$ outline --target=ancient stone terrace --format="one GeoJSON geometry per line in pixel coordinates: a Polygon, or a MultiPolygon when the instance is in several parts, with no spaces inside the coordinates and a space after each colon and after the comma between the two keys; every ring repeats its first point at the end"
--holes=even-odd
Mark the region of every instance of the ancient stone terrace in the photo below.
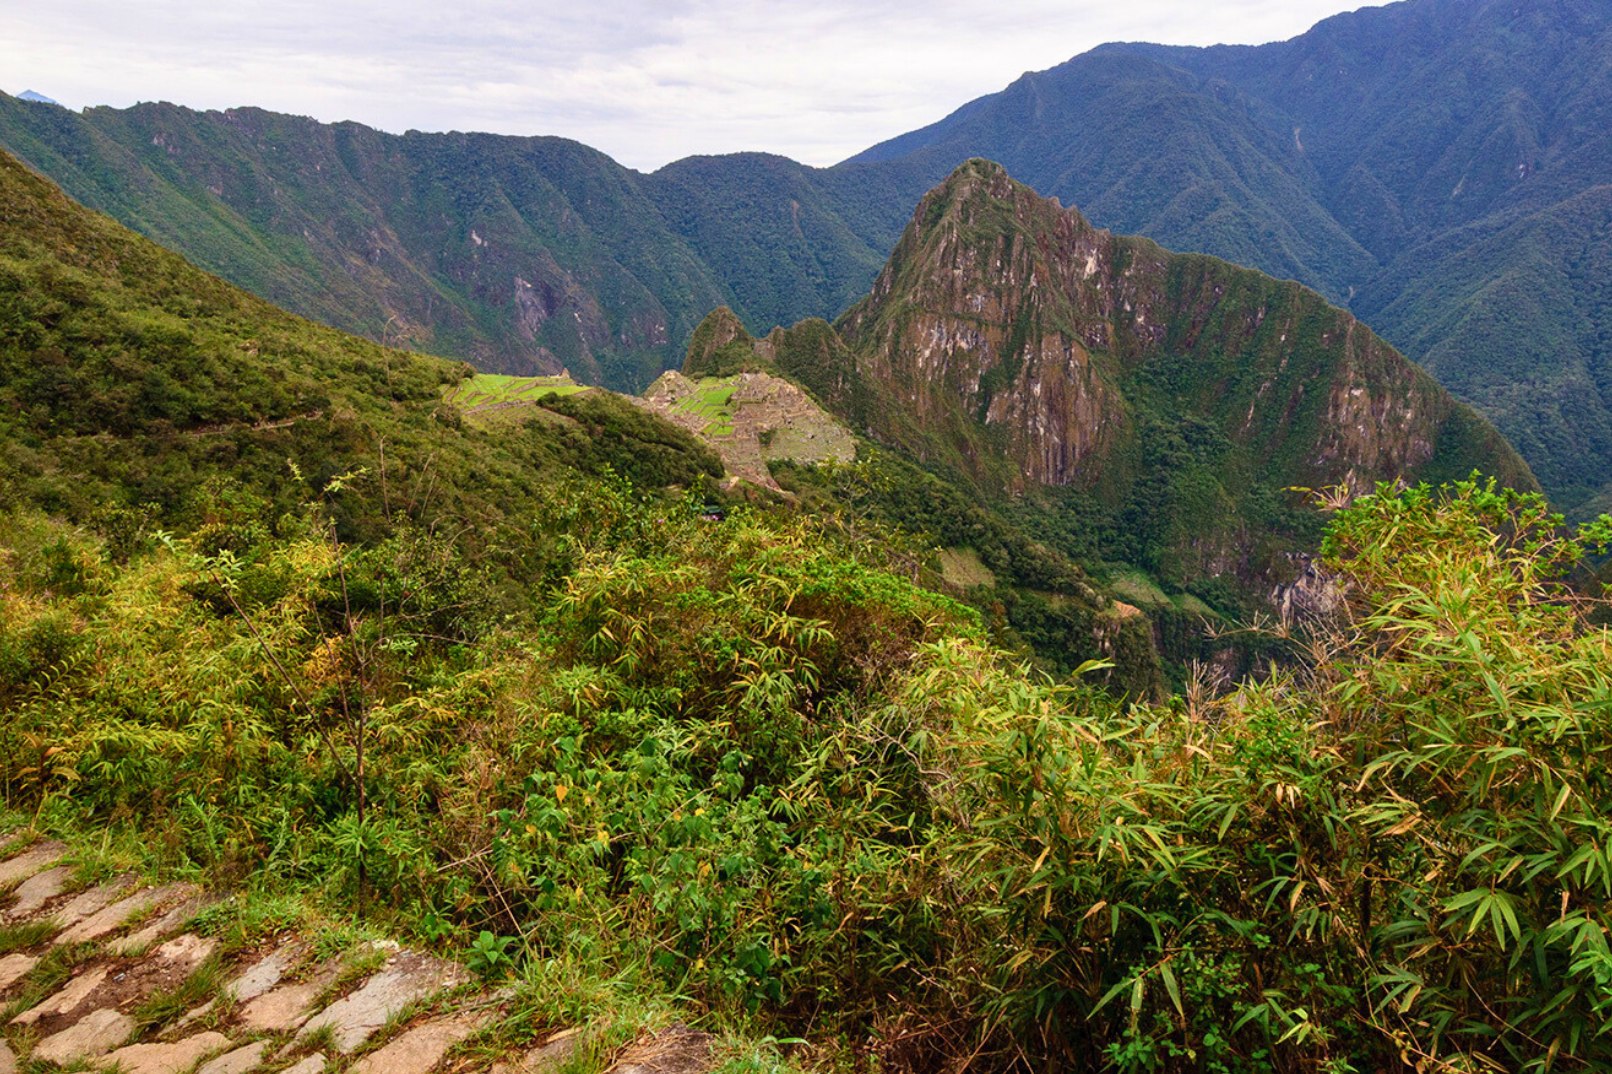
{"type": "MultiPolygon", "coordinates": [[[[572,1066],[587,1027],[566,1027],[512,1048],[499,1048],[497,1027],[508,1016],[512,993],[484,990],[460,964],[386,942],[369,942],[337,955],[321,957],[313,940],[291,931],[275,935],[248,950],[228,952],[195,924],[220,899],[189,884],[145,886],[129,875],[77,887],[66,845],[13,831],[0,842],[0,934],[0,1006],[5,1024],[0,1041],[0,1074],[57,1066],[69,1070],[117,1070],[125,1074],[427,1074],[537,1074],[572,1066]],[[212,996],[190,996],[195,981],[221,983],[212,996]]],[[[710,1037],[682,1026],[636,1042],[595,1064],[613,1074],[702,1074],[712,1066],[710,1037]]]]}

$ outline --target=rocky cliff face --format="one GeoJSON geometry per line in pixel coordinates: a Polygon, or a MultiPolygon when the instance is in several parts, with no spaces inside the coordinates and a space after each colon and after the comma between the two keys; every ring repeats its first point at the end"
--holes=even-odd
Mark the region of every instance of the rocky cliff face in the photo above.
{"type": "Polygon", "coordinates": [[[868,297],[847,312],[837,326],[854,357],[863,413],[871,432],[988,485],[1015,492],[1036,486],[1095,487],[1135,477],[1141,423],[1199,416],[1255,467],[1259,481],[1367,489],[1375,482],[1477,466],[1514,485],[1534,485],[1525,464],[1483,423],[1350,315],[1303,288],[1207,257],[1173,254],[1144,239],[1114,236],[1016,182],[997,164],[971,160],[925,198],[868,297]]]}
{"type": "Polygon", "coordinates": [[[1321,518],[1294,489],[1343,487],[1358,495],[1381,481],[1443,480],[1480,470],[1518,488],[1537,488],[1528,467],[1493,428],[1343,310],[1303,287],[1205,256],[1172,254],[1149,240],[1114,235],[1012,180],[1000,166],[976,159],[963,165],[924,198],[871,291],[833,326],[809,321],[769,337],[771,358],[859,432],[900,451],[1005,510],[1073,559],[1136,566],[1162,586],[1159,608],[1211,606],[1231,616],[1280,607],[1280,594],[1303,578],[1321,518]]]}

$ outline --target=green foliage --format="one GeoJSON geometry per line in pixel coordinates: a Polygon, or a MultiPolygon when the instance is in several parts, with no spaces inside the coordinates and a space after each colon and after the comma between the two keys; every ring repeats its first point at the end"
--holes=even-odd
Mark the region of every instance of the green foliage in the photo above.
{"type": "Polygon", "coordinates": [[[467,963],[470,969],[487,981],[506,976],[513,968],[515,957],[509,949],[519,942],[517,937],[507,936],[496,936],[490,931],[482,930],[469,948],[467,955],[467,963]]]}
{"type": "MultiPolygon", "coordinates": [[[[809,1024],[881,1042],[886,1065],[915,1069],[963,1054],[990,1068],[1103,1059],[1113,1070],[1370,1070],[1408,1061],[1441,1070],[1606,1063],[1608,754],[1612,651],[1556,579],[1612,536],[1612,518],[1574,537],[1532,497],[1472,483],[1378,493],[1338,516],[1324,551],[1351,586],[1348,613],[1318,628],[1309,662],[1224,697],[1122,707],[1076,678],[1056,686],[993,651],[960,608],[881,568],[883,549],[846,532],[734,510],[721,523],[703,520],[698,496],[674,507],[591,483],[546,509],[574,551],[554,563],[527,623],[451,614],[459,582],[405,538],[368,549],[333,543],[327,523],[217,551],[177,541],[116,565],[81,538],[70,551],[95,584],[73,594],[46,589],[42,570],[6,575],[4,642],[64,610],[84,659],[46,679],[8,677],[0,747],[9,802],[56,824],[134,828],[169,863],[256,874],[263,885],[311,885],[350,903],[360,862],[390,898],[372,909],[469,948],[480,970],[497,977],[519,941],[527,975],[566,975],[584,963],[778,1034],[809,1024]]],[[[31,547],[49,547],[49,529],[22,519],[31,547]]]]}
{"type": "Polygon", "coordinates": [[[1109,599],[1075,562],[1048,545],[1035,541],[1001,511],[886,451],[868,451],[855,465],[818,467],[774,466],[774,477],[787,489],[812,496],[806,506],[813,511],[843,510],[879,526],[912,534],[922,543],[912,553],[924,557],[936,547],[971,549],[996,579],[992,585],[974,587],[964,596],[987,616],[998,637],[1007,644],[1026,647],[1051,672],[1066,676],[1089,659],[1101,659],[1113,665],[1099,677],[1117,693],[1139,697],[1151,696],[1160,686],[1160,671],[1145,619],[1119,619],[1109,599]]]}

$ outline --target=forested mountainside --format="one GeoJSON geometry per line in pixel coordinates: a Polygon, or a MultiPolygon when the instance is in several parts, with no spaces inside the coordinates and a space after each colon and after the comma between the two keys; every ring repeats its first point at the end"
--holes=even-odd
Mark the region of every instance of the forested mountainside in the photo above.
{"type": "Polygon", "coordinates": [[[555,372],[634,391],[680,361],[689,332],[710,307],[729,305],[756,335],[807,316],[833,318],[868,287],[918,198],[966,158],[993,158],[1034,189],[1078,207],[1098,226],[1149,237],[1174,250],[1205,252],[1307,284],[1350,310],[1502,428],[1559,504],[1587,511],[1605,495],[1612,466],[1612,345],[1606,324],[1612,161],[1612,10],[1604,0],[1412,0],[1332,18],[1287,43],[1201,49],[1125,44],[1103,46],[826,170],[760,154],[691,158],[644,176],[565,139],[449,134],[386,135],[355,124],[325,125],[248,108],[206,114],[159,104],[82,112],[0,97],[0,143],[81,199],[243,286],[308,316],[391,343],[469,359],[494,372],[555,372]]]}
{"type": "MultiPolygon", "coordinates": [[[[1322,519],[1298,488],[1344,487],[1359,495],[1384,482],[1455,479],[1478,470],[1520,490],[1538,488],[1525,463],[1491,426],[1350,316],[1307,289],[1203,255],[1171,255],[1150,240],[1114,236],[1011,179],[998,164],[967,161],[923,199],[872,290],[834,325],[809,320],[752,340],[731,313],[719,310],[697,330],[683,373],[716,386],[747,369],[796,379],[850,427],[907,461],[907,469],[874,451],[850,470],[780,472],[784,484],[866,504],[881,519],[927,534],[940,546],[983,563],[984,608],[997,607],[1008,625],[1046,651],[1049,607],[1035,596],[1037,573],[1050,573],[1034,547],[1092,568],[1148,615],[1167,662],[1212,657],[1216,646],[1185,642],[1205,616],[1235,622],[1313,599],[1303,588],[1322,519]],[[970,540],[969,521],[983,514],[994,521],[970,540]]],[[[1069,637],[1103,632],[1089,598],[1059,598],[1084,624],[1069,637]]]]}
{"type": "Polygon", "coordinates": [[[1607,257],[1612,228],[1607,185],[1612,175],[1612,5],[1600,0],[1412,0],[1333,17],[1286,43],[1199,49],[1130,44],[1107,45],[965,106],[939,123],[874,147],[853,161],[917,164],[935,181],[966,157],[987,156],[1039,191],[1077,206],[1098,225],[1146,235],[1173,249],[1208,252],[1309,284],[1341,303],[1496,422],[1558,500],[1571,506],[1604,494],[1612,467],[1612,336],[1607,335],[1607,257]]]}
{"type": "Polygon", "coordinates": [[[683,161],[649,177],[624,169],[602,154],[567,139],[411,132],[397,137],[352,123],[330,125],[250,108],[204,113],[162,104],[75,112],[0,96],[0,144],[60,184],[68,193],[247,289],[313,319],[387,343],[470,360],[489,372],[570,373],[585,381],[633,391],[678,362],[692,328],[711,306],[728,303],[757,325],[837,312],[865,287],[920,190],[892,192],[886,174],[864,184],[860,167],[830,176],[781,158],[755,154],[683,161]]]}
{"type": "MultiPolygon", "coordinates": [[[[1044,565],[1059,558],[946,495],[990,484],[989,469],[945,481],[908,464],[785,468],[800,502],[759,507],[721,499],[718,459],[686,432],[616,396],[555,379],[510,407],[467,400],[519,393],[460,364],[386,348],[280,312],[74,203],[11,158],[0,156],[0,735],[3,1061],[28,1071],[126,1061],[163,1071],[242,1044],[218,1063],[385,1069],[444,1013],[465,1015],[422,1065],[458,1069],[547,1047],[560,1025],[579,1031],[564,1070],[624,1074],[656,1031],[683,1025],[685,1074],[838,1069],[1015,1071],[1100,1065],[1132,1072],[1606,1068],[1607,949],[1609,637],[1560,584],[1584,557],[1612,546],[1612,518],[1572,532],[1535,497],[1479,483],[1376,489],[1333,518],[1310,550],[1339,583],[1334,607],[1279,643],[1286,661],[1227,693],[1116,697],[1101,686],[1113,655],[1085,633],[1093,658],[1051,676],[997,646],[980,615],[923,585],[923,542],[869,520],[903,489],[969,541],[998,536],[1044,565]],[[270,1020],[220,982],[282,952],[270,1020]],[[399,963],[465,989],[434,999],[399,963]],[[330,1000],[364,1024],[352,1033],[312,1011],[330,1000]],[[183,920],[186,936],[140,951],[183,920]]],[[[992,417],[998,400],[1030,405],[1051,347],[1115,366],[1165,356],[1125,342],[1171,311],[1203,313],[1202,334],[1295,328],[1348,337],[1291,352],[1315,376],[1303,399],[1387,400],[1398,447],[1314,427],[1296,465],[1367,480],[1374,451],[1439,454],[1459,411],[1341,313],[1290,287],[1191,257],[1203,293],[1173,306],[1174,261],[1147,242],[1106,237],[978,162],[927,199],[876,293],[846,317],[747,340],[732,314],[696,334],[690,375],[769,362],[815,384],[870,387],[869,366],[902,324],[944,327],[969,345],[927,355],[957,372],[946,429],[1023,448],[1034,429],[992,417]],[[1248,294],[1271,298],[1263,324],[1247,330],[1248,294]],[[1089,283],[1031,302],[1023,272],[1050,288],[1089,283]]],[[[1218,443],[1202,385],[1163,378],[1193,443],[1218,443]]]]}
{"type": "Polygon", "coordinates": [[[442,392],[473,372],[463,364],[388,349],[282,312],[74,203],[10,157],[0,157],[0,455],[7,473],[0,508],[36,508],[81,524],[122,532],[224,524],[238,508],[241,524],[292,510],[341,475],[364,469],[372,478],[335,508],[344,535],[373,540],[408,523],[443,516],[474,524],[463,539],[514,564],[521,548],[547,540],[530,521],[545,483],[613,469],[653,487],[721,476],[719,460],[687,434],[606,393],[551,401],[554,420],[496,433],[464,425],[442,392]]]}

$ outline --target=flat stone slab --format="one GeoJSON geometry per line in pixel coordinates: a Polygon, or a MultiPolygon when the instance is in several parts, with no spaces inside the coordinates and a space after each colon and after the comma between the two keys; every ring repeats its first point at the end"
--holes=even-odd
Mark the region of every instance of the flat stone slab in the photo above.
{"type": "Polygon", "coordinates": [[[165,913],[136,932],[112,942],[108,947],[113,953],[121,956],[139,952],[158,940],[168,936],[186,925],[211,903],[190,889],[175,893],[181,900],[165,913]]]}
{"type": "Polygon", "coordinates": [[[4,1039],[0,1039],[0,1074],[16,1074],[18,1065],[15,1054],[9,1045],[4,1039]]]}
{"type": "Polygon", "coordinates": [[[13,953],[0,958],[0,993],[4,992],[29,973],[38,962],[39,958],[20,953],[13,953]]]}
{"type": "Polygon", "coordinates": [[[471,1036],[488,1021],[488,1014],[472,1013],[425,1023],[409,1030],[359,1061],[349,1069],[349,1074],[429,1074],[454,1046],[471,1036]]]}
{"type": "Polygon", "coordinates": [[[125,1046],[96,1060],[94,1066],[103,1067],[115,1065],[126,1074],[182,1074],[203,1059],[229,1046],[231,1042],[228,1037],[216,1032],[204,1032],[170,1043],[148,1043],[125,1046]]]}
{"type": "Polygon", "coordinates": [[[165,887],[142,890],[119,900],[88,916],[61,932],[52,942],[58,945],[99,939],[122,927],[134,917],[175,899],[194,893],[194,889],[186,885],[172,885],[165,887]]]}
{"type": "Polygon", "coordinates": [[[352,1052],[393,1016],[410,1004],[465,982],[464,971],[457,965],[412,952],[403,952],[388,960],[383,968],[352,993],[336,1001],[303,1026],[300,1035],[305,1036],[327,1026],[333,1030],[336,1050],[344,1054],[352,1052]]]}
{"type": "Polygon", "coordinates": [[[291,942],[278,947],[249,967],[231,981],[227,987],[239,1002],[248,1002],[267,992],[278,984],[290,970],[298,964],[306,950],[305,944],[291,942]]]}
{"type": "Polygon", "coordinates": [[[85,890],[63,905],[50,912],[50,917],[61,929],[66,929],[99,912],[116,901],[128,887],[128,878],[119,878],[106,884],[85,890]]]}
{"type": "Polygon", "coordinates": [[[85,973],[75,978],[59,991],[36,1006],[16,1016],[11,1022],[15,1025],[31,1025],[44,1018],[56,1015],[69,1015],[83,1003],[107,978],[108,968],[104,966],[85,973]]]}
{"type": "Polygon", "coordinates": [[[15,892],[16,900],[5,912],[6,918],[21,918],[34,914],[49,901],[62,893],[73,872],[70,867],[58,866],[33,875],[18,886],[15,892]]]}
{"type": "Polygon", "coordinates": [[[280,986],[258,996],[242,1007],[239,1018],[242,1024],[251,1029],[269,1032],[278,1032],[295,1028],[302,1025],[312,1013],[312,1005],[322,992],[337,979],[341,967],[339,960],[326,963],[310,980],[280,986]]]}
{"type": "Polygon", "coordinates": [[[281,1072],[281,1074],[320,1074],[326,1067],[328,1061],[324,1053],[314,1053],[281,1072]]]}
{"type": "Polygon", "coordinates": [[[702,1074],[712,1066],[710,1035],[679,1024],[632,1045],[610,1069],[608,1074],[702,1074]]]}
{"type": "Polygon", "coordinates": [[[572,1028],[552,1034],[543,1044],[531,1049],[514,1062],[498,1062],[492,1066],[490,1074],[543,1074],[558,1067],[572,1057],[582,1040],[580,1029],[572,1028]]]}
{"type": "Polygon", "coordinates": [[[269,1043],[267,1040],[261,1040],[229,1052],[207,1062],[197,1069],[196,1074],[244,1074],[261,1064],[269,1043]]]}
{"type": "Polygon", "coordinates": [[[0,889],[9,888],[59,862],[67,850],[65,844],[51,841],[37,844],[3,862],[0,862],[0,889]]]}
{"type": "Polygon", "coordinates": [[[40,1041],[33,1049],[30,1057],[35,1060],[45,1060],[63,1065],[103,1055],[119,1047],[135,1034],[136,1026],[134,1019],[111,1008],[103,1008],[90,1013],[69,1027],[40,1041]]]}

